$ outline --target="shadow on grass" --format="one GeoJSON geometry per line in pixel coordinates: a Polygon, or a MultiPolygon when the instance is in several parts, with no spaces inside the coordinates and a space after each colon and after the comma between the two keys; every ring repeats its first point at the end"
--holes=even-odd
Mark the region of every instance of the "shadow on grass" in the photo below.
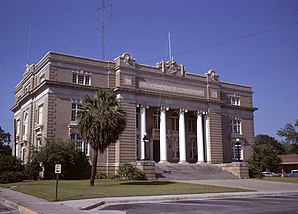
{"type": "Polygon", "coordinates": [[[124,182],[119,185],[166,185],[173,184],[176,182],[168,181],[127,181],[129,182],[124,182]]]}

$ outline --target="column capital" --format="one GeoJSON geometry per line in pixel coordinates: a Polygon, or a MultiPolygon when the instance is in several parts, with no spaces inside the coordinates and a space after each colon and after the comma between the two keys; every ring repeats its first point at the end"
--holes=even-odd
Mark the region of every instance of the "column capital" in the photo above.
{"type": "Polygon", "coordinates": [[[162,107],[161,105],[160,110],[164,110],[168,111],[169,109],[169,107],[163,106],[162,107]]]}
{"type": "Polygon", "coordinates": [[[187,113],[189,111],[186,109],[180,109],[180,112],[184,112],[187,113]]]}
{"type": "Polygon", "coordinates": [[[200,110],[196,113],[199,114],[204,115],[208,115],[208,112],[206,111],[200,111],[200,110]]]}
{"type": "Polygon", "coordinates": [[[149,105],[136,104],[136,107],[142,108],[141,107],[148,109],[149,107],[149,105]]]}

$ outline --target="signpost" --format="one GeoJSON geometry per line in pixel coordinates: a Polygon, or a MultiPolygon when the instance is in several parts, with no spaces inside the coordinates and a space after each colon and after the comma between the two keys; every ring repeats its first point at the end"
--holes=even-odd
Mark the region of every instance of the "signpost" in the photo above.
{"type": "Polygon", "coordinates": [[[56,194],[55,199],[57,202],[58,189],[58,185],[59,175],[61,172],[61,164],[55,164],[55,168],[56,180],[56,194]]]}

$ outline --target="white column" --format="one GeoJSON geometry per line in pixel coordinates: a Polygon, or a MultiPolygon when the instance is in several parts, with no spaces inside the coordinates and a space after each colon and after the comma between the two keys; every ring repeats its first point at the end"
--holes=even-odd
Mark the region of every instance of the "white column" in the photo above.
{"type": "Polygon", "coordinates": [[[211,151],[210,136],[210,130],[209,117],[207,113],[206,115],[204,115],[205,132],[206,151],[206,157],[207,163],[210,163],[211,161],[211,151]]]}
{"type": "Polygon", "coordinates": [[[180,159],[179,163],[187,163],[186,158],[186,151],[185,134],[185,120],[184,111],[182,108],[179,113],[179,155],[180,159]]]}
{"type": "Polygon", "coordinates": [[[139,146],[140,144],[140,156],[141,160],[144,160],[145,158],[145,143],[143,139],[145,134],[146,134],[146,108],[142,106],[140,108],[140,123],[141,121],[140,128],[140,133],[141,131],[140,135],[141,137],[140,142],[139,146]]]}
{"type": "Polygon", "coordinates": [[[197,153],[198,159],[197,163],[204,163],[204,155],[203,134],[203,128],[202,124],[203,120],[203,116],[201,112],[198,112],[197,115],[197,153]]]}
{"type": "Polygon", "coordinates": [[[165,108],[161,108],[160,113],[160,163],[168,162],[167,161],[167,151],[166,134],[166,110],[165,108]]]}

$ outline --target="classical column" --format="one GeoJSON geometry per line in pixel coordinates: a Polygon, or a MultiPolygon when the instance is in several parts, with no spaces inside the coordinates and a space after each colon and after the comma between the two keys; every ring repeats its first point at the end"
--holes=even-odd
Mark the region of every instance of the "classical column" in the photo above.
{"type": "Polygon", "coordinates": [[[179,163],[187,163],[186,158],[186,151],[185,134],[185,114],[184,109],[181,109],[179,113],[179,155],[180,159],[179,163]]]}
{"type": "Polygon", "coordinates": [[[160,163],[168,162],[167,161],[167,151],[166,134],[166,109],[162,107],[160,110],[160,163]]]}
{"type": "Polygon", "coordinates": [[[203,116],[201,112],[198,112],[197,115],[197,153],[198,159],[197,163],[204,163],[204,147],[203,142],[204,144],[203,135],[203,125],[202,127],[203,121],[203,116]]]}
{"type": "Polygon", "coordinates": [[[139,146],[140,144],[140,151],[139,149],[141,156],[140,155],[141,160],[144,160],[146,158],[145,155],[145,146],[144,137],[146,134],[146,108],[142,106],[140,108],[140,131],[141,131],[140,135],[141,137],[140,142],[139,146]]]}
{"type": "Polygon", "coordinates": [[[204,115],[205,132],[205,138],[206,142],[205,140],[206,146],[206,157],[207,163],[211,163],[211,152],[210,135],[210,130],[209,117],[207,113],[206,115],[204,115]]]}

